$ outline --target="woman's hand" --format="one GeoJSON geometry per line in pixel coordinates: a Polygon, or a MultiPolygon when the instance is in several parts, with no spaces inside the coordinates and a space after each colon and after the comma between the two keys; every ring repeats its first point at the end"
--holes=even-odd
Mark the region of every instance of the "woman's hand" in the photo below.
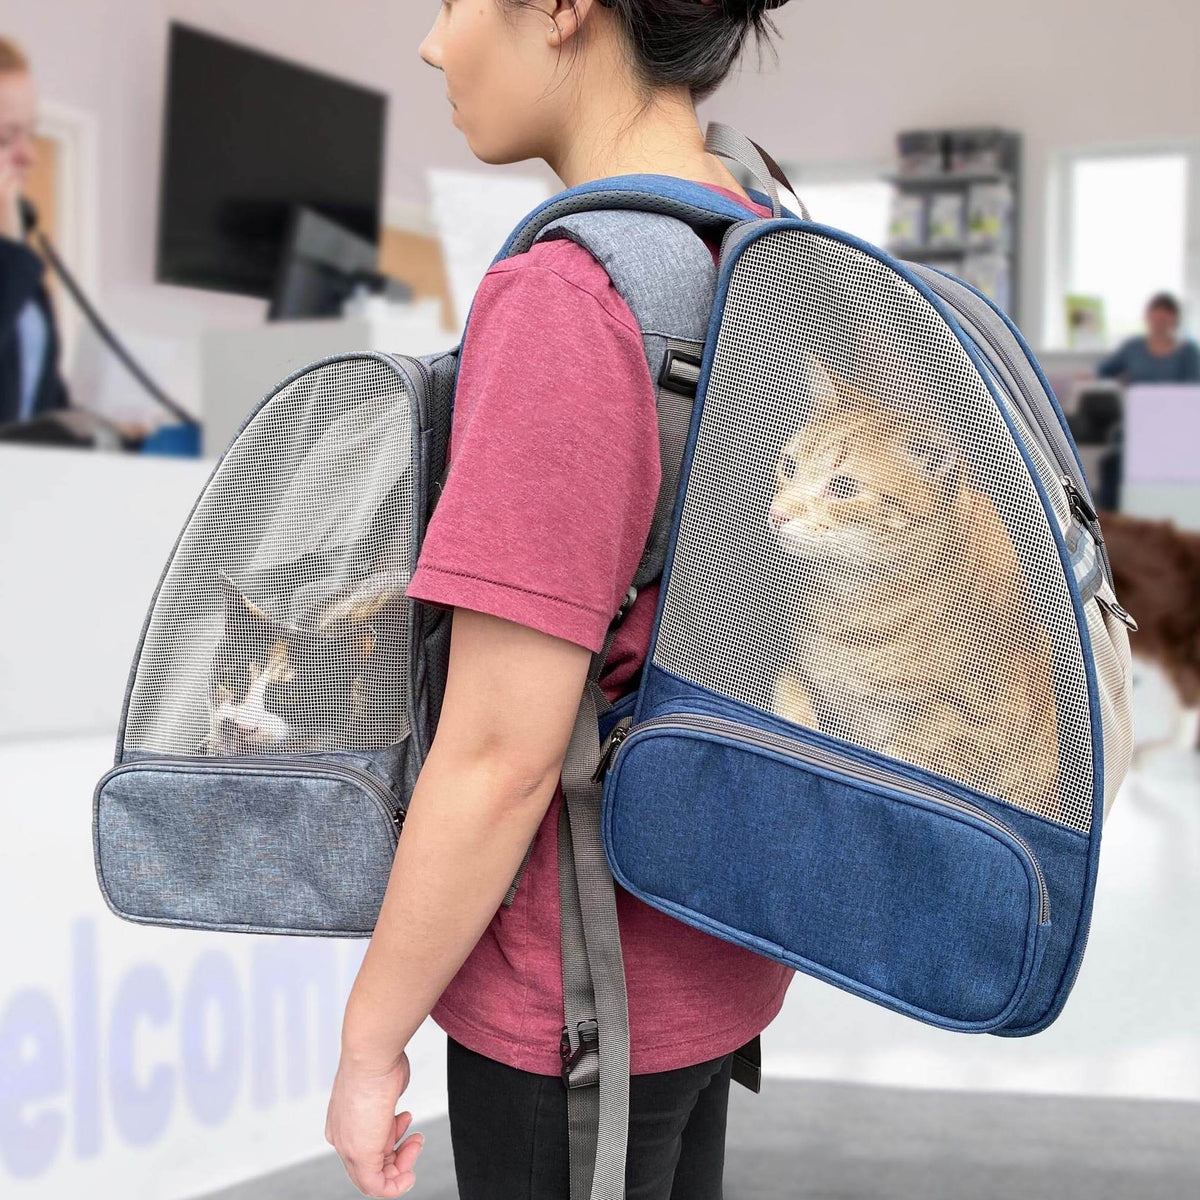
{"type": "Polygon", "coordinates": [[[343,1053],[335,1077],[326,1120],[325,1139],[335,1147],[352,1182],[365,1196],[386,1200],[405,1194],[415,1185],[414,1165],[424,1143],[424,1134],[416,1133],[404,1138],[412,1120],[412,1112],[395,1113],[396,1103],[411,1081],[408,1055],[402,1051],[396,1060],[376,1065],[356,1060],[343,1053]]]}

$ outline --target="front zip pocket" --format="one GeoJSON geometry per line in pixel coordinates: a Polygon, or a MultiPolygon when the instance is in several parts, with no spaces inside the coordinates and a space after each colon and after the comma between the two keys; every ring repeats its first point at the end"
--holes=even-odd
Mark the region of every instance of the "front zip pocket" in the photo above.
{"type": "Polygon", "coordinates": [[[673,711],[616,731],[609,739],[603,822],[606,849],[616,880],[643,900],[703,930],[930,1023],[974,1032],[998,1028],[1018,1004],[1036,969],[1050,926],[1050,895],[1040,863],[1025,838],[952,785],[833,750],[814,738],[794,737],[705,713],[673,711]]]}
{"type": "Polygon", "coordinates": [[[97,876],[111,910],[131,920],[196,928],[338,936],[369,936],[377,918],[404,819],[399,797],[381,779],[351,764],[314,755],[225,757],[155,756],[118,763],[98,781],[94,799],[93,834],[97,876]]]}

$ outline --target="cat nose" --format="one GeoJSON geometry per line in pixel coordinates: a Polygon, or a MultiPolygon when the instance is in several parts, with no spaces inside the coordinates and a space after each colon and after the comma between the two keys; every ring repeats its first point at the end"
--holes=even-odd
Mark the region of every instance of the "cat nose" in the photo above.
{"type": "Polygon", "coordinates": [[[769,524],[772,529],[777,529],[785,522],[786,517],[783,512],[772,506],[768,512],[768,518],[769,524]]]}

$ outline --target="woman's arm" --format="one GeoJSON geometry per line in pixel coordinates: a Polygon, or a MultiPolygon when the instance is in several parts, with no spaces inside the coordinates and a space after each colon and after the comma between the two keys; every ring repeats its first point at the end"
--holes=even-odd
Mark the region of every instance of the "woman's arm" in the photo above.
{"type": "Polygon", "coordinates": [[[372,1064],[396,1058],[423,1022],[494,916],[553,798],[592,655],[585,647],[488,614],[456,607],[453,617],[447,688],[435,738],[414,790],[378,922],[348,1002],[342,1037],[343,1053],[372,1064]]]}
{"type": "Polygon", "coordinates": [[[435,738],[412,794],[379,918],[348,1000],[342,1031],[341,1057],[329,1105],[325,1136],[336,1148],[352,1181],[364,1194],[397,1196],[410,1189],[423,1140],[421,1133],[405,1138],[413,1114],[394,1110],[410,1079],[405,1047],[492,920],[553,798],[592,656],[587,647],[481,611],[454,608],[447,685],[435,738]]]}

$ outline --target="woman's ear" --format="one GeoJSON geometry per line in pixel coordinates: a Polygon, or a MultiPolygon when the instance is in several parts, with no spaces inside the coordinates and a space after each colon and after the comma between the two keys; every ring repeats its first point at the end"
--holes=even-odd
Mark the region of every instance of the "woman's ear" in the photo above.
{"type": "Polygon", "coordinates": [[[593,8],[604,7],[595,0],[548,0],[547,14],[551,22],[546,32],[551,45],[558,46],[563,44],[576,34],[592,13],[593,8]]]}

